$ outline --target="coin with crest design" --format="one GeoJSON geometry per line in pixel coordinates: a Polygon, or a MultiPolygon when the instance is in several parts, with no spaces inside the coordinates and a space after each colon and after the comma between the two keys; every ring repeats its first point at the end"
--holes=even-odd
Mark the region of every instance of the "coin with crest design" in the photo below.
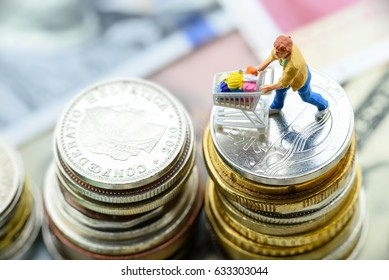
{"type": "Polygon", "coordinates": [[[100,83],[87,89],[71,102],[63,114],[56,131],[56,144],[64,162],[81,178],[87,182],[96,186],[107,189],[131,189],[154,181],[169,170],[181,151],[185,138],[186,126],[185,117],[182,111],[182,107],[171,94],[153,83],[135,79],[123,79],[100,83]]]}

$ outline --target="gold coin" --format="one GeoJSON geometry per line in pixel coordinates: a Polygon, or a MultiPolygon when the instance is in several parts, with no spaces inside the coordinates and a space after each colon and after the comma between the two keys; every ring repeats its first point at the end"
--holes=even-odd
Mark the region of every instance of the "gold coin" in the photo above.
{"type": "MultiPolygon", "coordinates": [[[[254,241],[239,233],[230,225],[231,219],[223,215],[220,210],[220,206],[215,199],[213,184],[209,181],[206,192],[206,196],[209,206],[208,214],[212,214],[220,231],[224,233],[232,242],[240,246],[244,249],[253,253],[268,256],[272,256],[276,257],[283,256],[291,256],[301,254],[310,251],[327,242],[340,232],[350,219],[358,205],[357,200],[361,183],[361,175],[359,171],[356,177],[355,187],[356,191],[354,195],[350,198],[351,201],[342,208],[341,212],[324,226],[314,231],[295,236],[284,236],[280,237],[270,236],[260,233],[256,233],[257,240],[254,241]]],[[[244,228],[240,225],[240,229],[244,228]]],[[[251,230],[250,234],[254,234],[251,230]]],[[[245,229],[247,234],[247,229],[245,229]]]]}
{"type": "Polygon", "coordinates": [[[234,205],[219,192],[216,193],[219,198],[223,209],[230,218],[240,222],[242,226],[246,227],[246,228],[266,234],[280,236],[291,235],[295,235],[310,231],[322,226],[335,216],[339,210],[345,203],[345,200],[334,204],[330,203],[330,210],[317,210],[325,212],[317,218],[315,217],[316,213],[308,213],[303,216],[305,221],[301,222],[297,222],[301,217],[296,214],[296,218],[281,218],[275,219],[261,214],[257,212],[244,207],[236,203],[234,205]]]}
{"type": "MultiPolygon", "coordinates": [[[[262,223],[258,221],[254,221],[246,216],[239,216],[235,213],[231,215],[232,209],[227,210],[226,205],[222,201],[215,190],[210,187],[209,195],[213,195],[216,207],[215,211],[218,211],[226,223],[227,223],[238,232],[244,236],[260,244],[276,246],[292,247],[305,245],[309,244],[314,247],[318,247],[332,238],[347,220],[353,213],[360,189],[361,182],[360,170],[357,176],[353,183],[352,190],[344,200],[341,207],[332,211],[332,218],[330,217],[330,213],[320,220],[319,226],[315,227],[310,231],[304,233],[289,235],[285,236],[284,231],[285,225],[279,225],[275,227],[278,232],[274,231],[276,235],[267,234],[263,231],[269,231],[268,227],[270,227],[274,230],[274,225],[266,223],[262,223]],[[248,220],[251,222],[251,226],[256,225],[256,230],[246,226],[248,220]]],[[[288,227],[292,228],[297,225],[291,225],[288,227]]],[[[311,221],[306,224],[310,225],[311,221]]]]}
{"type": "Polygon", "coordinates": [[[260,184],[249,180],[237,174],[222,162],[215,149],[207,127],[203,141],[203,152],[207,168],[211,177],[221,188],[223,192],[228,198],[237,202],[251,209],[267,212],[278,213],[289,213],[309,208],[315,207],[336,192],[340,192],[342,187],[346,185],[346,181],[351,179],[355,156],[355,136],[348,151],[341,161],[331,170],[318,178],[302,184],[289,186],[272,186],[260,184]],[[300,192],[270,193],[275,190],[279,191],[279,189],[288,190],[293,190],[302,189],[306,191],[300,192]],[[310,186],[310,190],[305,189],[310,186]]]}
{"type": "Polygon", "coordinates": [[[17,238],[24,228],[26,222],[30,216],[32,208],[33,199],[29,184],[26,182],[22,191],[19,201],[15,207],[16,209],[13,215],[3,229],[4,229],[5,235],[1,238],[0,243],[0,251],[1,251],[10,246],[12,246],[13,241],[17,239],[17,238]]]}
{"type": "MultiPolygon", "coordinates": [[[[343,163],[338,166],[331,169],[321,176],[318,177],[313,180],[304,183],[289,185],[283,185],[276,186],[263,184],[249,180],[234,171],[228,166],[223,161],[218,154],[213,143],[209,128],[209,124],[205,129],[203,137],[203,156],[210,175],[215,175],[219,174],[219,179],[225,179],[226,183],[239,189],[240,188],[248,191],[252,191],[259,194],[257,195],[274,194],[274,195],[281,194],[297,194],[303,191],[311,191],[317,187],[322,188],[322,182],[326,180],[330,176],[338,173],[338,170],[345,170],[343,163]]],[[[349,159],[350,156],[354,158],[355,152],[355,134],[347,152],[349,155],[343,157],[343,159],[349,159]]]]}
{"type": "Polygon", "coordinates": [[[343,244],[353,232],[355,229],[360,230],[362,222],[362,220],[359,214],[359,207],[357,207],[357,211],[347,225],[329,242],[320,247],[315,250],[306,253],[290,256],[281,256],[263,255],[251,252],[252,251],[247,250],[239,244],[234,243],[229,236],[226,236],[222,229],[218,224],[210,209],[208,196],[206,194],[205,199],[205,211],[212,230],[217,239],[218,244],[229,258],[246,260],[257,259],[265,260],[274,259],[283,259],[287,260],[302,259],[322,259],[329,255],[343,244]]]}

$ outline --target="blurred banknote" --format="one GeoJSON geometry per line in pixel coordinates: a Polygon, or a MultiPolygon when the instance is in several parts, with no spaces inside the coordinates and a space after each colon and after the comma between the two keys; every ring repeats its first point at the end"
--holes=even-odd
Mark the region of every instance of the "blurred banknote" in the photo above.
{"type": "Polygon", "coordinates": [[[62,0],[38,1],[5,0],[0,2],[0,135],[16,145],[23,144],[39,133],[46,130],[52,126],[62,108],[73,95],[85,87],[99,80],[120,76],[144,77],[153,73],[205,43],[230,31],[233,27],[225,18],[223,10],[215,0],[203,0],[194,5],[185,5],[185,0],[166,1],[165,11],[158,1],[148,1],[147,5],[142,1],[109,1],[105,0],[93,1],[62,0]]]}
{"type": "Polygon", "coordinates": [[[255,54],[262,60],[268,56],[277,35],[282,34],[290,35],[302,51],[308,63],[313,67],[329,75],[338,82],[342,83],[353,78],[357,74],[373,68],[385,61],[389,61],[389,2],[385,0],[341,0],[319,1],[299,0],[295,1],[279,0],[252,0],[242,1],[220,0],[255,54]]]}
{"type": "Polygon", "coordinates": [[[355,118],[355,124],[360,162],[362,166],[364,183],[363,184],[366,190],[368,207],[369,223],[367,238],[364,248],[359,258],[364,259],[389,259],[389,191],[388,187],[389,175],[389,147],[386,142],[389,138],[389,106],[389,65],[387,64],[356,77],[344,86],[354,108],[355,118]]]}
{"type": "Polygon", "coordinates": [[[385,0],[347,0],[315,1],[299,0],[295,1],[277,0],[255,0],[241,1],[219,0],[260,62],[269,55],[275,38],[279,34],[289,34],[302,51],[308,63],[331,77],[343,85],[353,105],[360,161],[363,170],[364,186],[366,190],[369,215],[369,225],[365,245],[359,257],[363,259],[389,259],[389,190],[386,185],[389,180],[389,146],[385,144],[389,136],[389,71],[389,2],[385,0]]]}
{"type": "Polygon", "coordinates": [[[389,2],[385,0],[347,0],[315,1],[299,0],[295,1],[277,0],[254,0],[242,1],[220,0],[248,44],[260,61],[269,55],[275,37],[279,34],[289,34],[299,46],[309,64],[325,73],[343,85],[352,103],[354,109],[359,158],[363,172],[363,183],[367,196],[369,224],[365,245],[359,257],[361,259],[389,259],[389,191],[388,187],[389,175],[389,147],[386,143],[389,136],[389,59],[389,2]]]}

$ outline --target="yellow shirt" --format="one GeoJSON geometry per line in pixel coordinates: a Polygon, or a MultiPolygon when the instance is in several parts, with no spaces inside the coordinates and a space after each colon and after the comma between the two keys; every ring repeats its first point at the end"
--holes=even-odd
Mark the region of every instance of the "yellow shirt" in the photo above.
{"type": "MultiPolygon", "coordinates": [[[[293,44],[292,49],[290,56],[287,59],[286,64],[283,68],[283,73],[281,77],[277,83],[284,88],[291,86],[294,91],[296,91],[302,87],[306,81],[308,76],[308,72],[307,68],[306,63],[299,49],[293,44]]],[[[275,53],[275,49],[273,49],[271,55],[274,60],[279,60],[281,65],[282,60],[277,57],[275,53]]]]}

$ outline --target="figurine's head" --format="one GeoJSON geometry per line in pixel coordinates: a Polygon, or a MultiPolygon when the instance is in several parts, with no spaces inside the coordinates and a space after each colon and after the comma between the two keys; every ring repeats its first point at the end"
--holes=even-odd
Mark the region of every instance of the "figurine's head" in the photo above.
{"type": "Polygon", "coordinates": [[[277,57],[281,58],[285,58],[286,57],[291,53],[292,49],[293,43],[290,36],[287,36],[281,35],[277,37],[273,45],[276,51],[276,53],[277,57]]]}

